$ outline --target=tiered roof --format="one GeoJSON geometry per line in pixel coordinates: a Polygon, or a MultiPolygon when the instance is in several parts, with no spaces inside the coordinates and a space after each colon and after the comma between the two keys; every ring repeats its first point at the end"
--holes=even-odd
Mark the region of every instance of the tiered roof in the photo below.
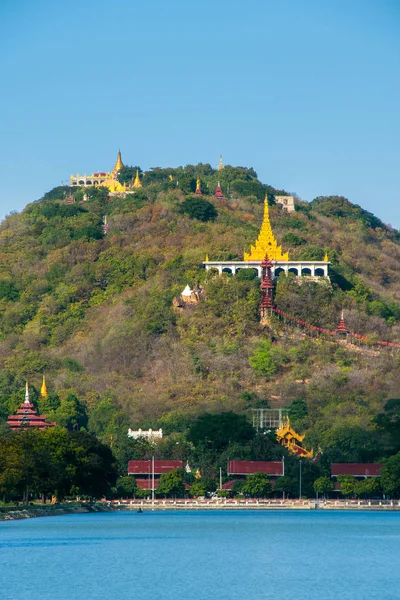
{"type": "Polygon", "coordinates": [[[266,196],[264,203],[264,217],[260,232],[255,244],[256,245],[251,247],[250,253],[244,253],[244,261],[263,260],[267,251],[270,259],[274,260],[285,261],[289,260],[288,252],[284,253],[282,251],[282,246],[278,246],[278,243],[274,236],[269,217],[269,211],[268,200],[266,196]]]}
{"type": "MultiPolygon", "coordinates": [[[[46,422],[46,415],[39,415],[33,404],[30,402],[28,382],[26,383],[25,400],[17,411],[17,415],[10,415],[7,420],[10,427],[12,430],[27,429],[33,427],[42,430],[48,427],[56,426],[56,422],[46,422]]],[[[41,395],[47,395],[47,390],[44,378],[43,380],[42,389],[46,393],[41,395]]]]}

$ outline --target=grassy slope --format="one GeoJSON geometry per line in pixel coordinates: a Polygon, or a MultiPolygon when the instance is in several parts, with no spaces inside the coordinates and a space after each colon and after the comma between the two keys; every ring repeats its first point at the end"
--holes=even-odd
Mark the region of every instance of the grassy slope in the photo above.
{"type": "MultiPolygon", "coordinates": [[[[276,405],[288,404],[295,397],[305,398],[311,412],[303,424],[313,436],[344,420],[367,427],[387,397],[394,396],[400,387],[398,355],[354,353],[333,343],[308,341],[298,332],[276,329],[273,356],[277,371],[268,379],[250,366],[249,359],[271,332],[260,331],[257,314],[258,292],[255,282],[241,282],[231,278],[209,279],[200,265],[206,253],[216,259],[238,258],[256,237],[262,218],[262,205],[241,198],[213,201],[220,214],[215,222],[206,224],[179,213],[179,205],[186,196],[180,191],[161,192],[155,200],[112,200],[105,208],[100,201],[87,202],[82,212],[53,214],[43,207],[66,205],[55,200],[29,205],[22,214],[9,216],[0,228],[1,275],[7,294],[0,300],[2,336],[0,346],[1,375],[0,384],[4,414],[13,407],[7,399],[28,379],[39,388],[42,370],[46,370],[49,386],[62,396],[73,390],[92,410],[102,397],[110,397],[134,425],[155,426],[158,418],[171,412],[193,415],[205,410],[244,410],[271,396],[276,405]],[[171,309],[171,300],[187,284],[205,283],[208,297],[197,307],[176,315],[171,309]],[[109,232],[105,240],[98,235],[104,210],[108,213],[109,232]]],[[[321,324],[335,326],[340,308],[344,305],[349,324],[361,333],[376,334],[382,339],[400,339],[400,328],[394,315],[387,319],[368,313],[377,301],[394,306],[400,295],[400,246],[396,232],[382,228],[372,229],[356,218],[329,218],[311,206],[290,216],[271,206],[271,221],[278,240],[291,231],[307,242],[291,250],[291,258],[301,258],[308,249],[328,250],[344,291],[335,286],[320,313],[321,324]]],[[[280,293],[286,309],[299,310],[296,291],[280,293]]],[[[300,301],[312,319],[313,295],[300,301]]]]}

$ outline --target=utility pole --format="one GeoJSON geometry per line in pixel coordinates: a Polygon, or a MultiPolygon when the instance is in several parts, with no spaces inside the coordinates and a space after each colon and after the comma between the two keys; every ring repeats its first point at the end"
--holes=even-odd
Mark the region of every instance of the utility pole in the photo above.
{"type": "Polygon", "coordinates": [[[302,498],[302,460],[300,460],[299,463],[299,500],[303,499],[302,498]]]}
{"type": "Polygon", "coordinates": [[[154,457],[153,455],[152,460],[152,502],[154,502],[154,492],[155,476],[154,469],[155,471],[154,457]]]}

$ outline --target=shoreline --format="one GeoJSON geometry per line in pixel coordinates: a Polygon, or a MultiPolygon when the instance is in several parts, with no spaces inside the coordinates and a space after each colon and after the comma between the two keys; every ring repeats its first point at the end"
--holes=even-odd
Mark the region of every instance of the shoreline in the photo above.
{"type": "Polygon", "coordinates": [[[274,502],[262,501],[231,501],[224,502],[188,500],[161,500],[149,501],[143,500],[141,501],[119,501],[98,503],[94,505],[79,504],[18,506],[0,508],[0,522],[71,514],[83,514],[103,512],[114,512],[123,510],[148,512],[153,511],[232,511],[236,510],[253,511],[305,511],[310,510],[329,511],[376,512],[400,512],[400,501],[377,502],[357,501],[318,501],[314,500],[274,502]]]}
{"type": "Polygon", "coordinates": [[[64,505],[37,505],[4,507],[0,508],[0,522],[7,521],[18,520],[51,516],[57,516],[69,514],[74,514],[98,512],[108,512],[120,510],[119,508],[100,504],[94,505],[81,505],[73,504],[69,505],[62,504],[64,505]]]}

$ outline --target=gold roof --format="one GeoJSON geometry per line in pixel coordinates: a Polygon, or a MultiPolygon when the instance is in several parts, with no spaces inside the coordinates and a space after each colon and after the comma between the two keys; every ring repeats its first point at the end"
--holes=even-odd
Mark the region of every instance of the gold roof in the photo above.
{"type": "Polygon", "coordinates": [[[250,253],[244,253],[244,261],[263,260],[267,251],[270,259],[272,260],[289,261],[289,256],[288,252],[284,253],[282,251],[282,246],[279,246],[274,236],[270,222],[268,200],[266,196],[264,203],[264,216],[263,221],[259,235],[256,241],[255,246],[251,246],[250,253]]]}

